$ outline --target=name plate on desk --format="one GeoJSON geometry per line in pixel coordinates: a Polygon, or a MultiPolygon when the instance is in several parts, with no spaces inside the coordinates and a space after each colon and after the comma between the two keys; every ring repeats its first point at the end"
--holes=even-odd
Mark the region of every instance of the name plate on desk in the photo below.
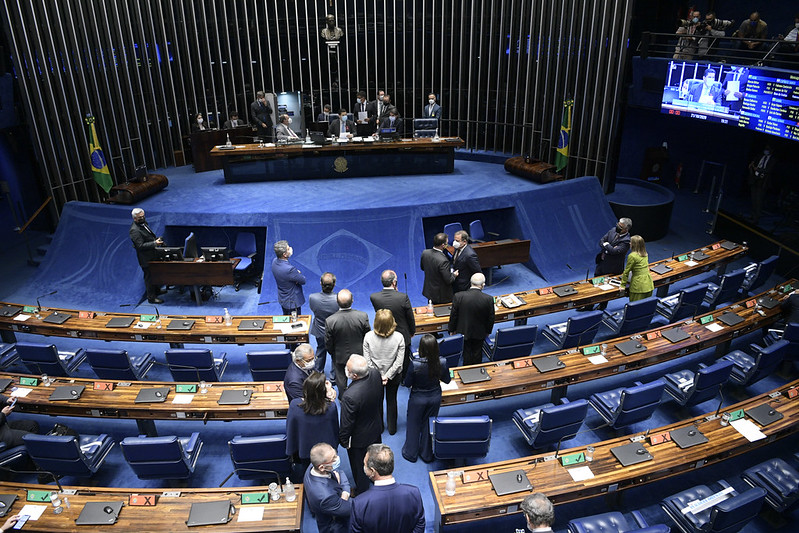
{"type": "Polygon", "coordinates": [[[573,454],[560,456],[561,464],[565,466],[577,464],[585,462],[585,456],[584,452],[581,452],[573,454]]]}
{"type": "Polygon", "coordinates": [[[539,295],[543,296],[544,295],[552,294],[553,293],[553,289],[550,287],[546,287],[548,288],[542,288],[537,291],[539,295]]]}
{"type": "Polygon", "coordinates": [[[197,393],[197,384],[176,384],[176,393],[197,393]]]}
{"type": "Polygon", "coordinates": [[[205,322],[211,324],[219,324],[224,323],[224,317],[222,316],[206,316],[205,318],[205,322]]]}
{"type": "Polygon", "coordinates": [[[487,468],[483,470],[464,472],[462,476],[462,480],[464,484],[465,484],[489,480],[487,468]]]}
{"type": "Polygon", "coordinates": [[[142,495],[134,494],[130,495],[128,503],[132,506],[155,506],[157,501],[157,495],[142,495]]]}
{"type": "Polygon", "coordinates": [[[532,367],[533,365],[531,357],[526,359],[513,361],[513,368],[515,369],[532,367]]]}
{"type": "Polygon", "coordinates": [[[50,491],[46,490],[27,490],[26,501],[37,502],[44,502],[51,503],[50,495],[50,491]]]}
{"type": "Polygon", "coordinates": [[[156,322],[158,316],[154,315],[140,315],[139,320],[141,322],[156,322]]]}
{"type": "Polygon", "coordinates": [[[284,392],[282,383],[264,383],[263,388],[264,392],[284,392]]]}
{"type": "Polygon", "coordinates": [[[583,354],[586,355],[591,355],[596,354],[601,352],[601,347],[599,346],[589,346],[591,347],[586,347],[582,349],[583,354]]]}
{"type": "Polygon", "coordinates": [[[269,503],[269,492],[259,492],[257,493],[251,493],[243,494],[241,498],[241,505],[261,505],[269,503]]]}
{"type": "Polygon", "coordinates": [[[78,316],[82,319],[92,319],[96,317],[96,313],[95,312],[87,311],[80,311],[78,316]]]}
{"type": "Polygon", "coordinates": [[[39,379],[37,378],[21,377],[20,380],[20,385],[31,386],[37,386],[39,383],[39,379]]]}
{"type": "Polygon", "coordinates": [[[705,325],[713,321],[714,320],[713,315],[706,315],[708,316],[701,317],[699,320],[700,324],[705,325]]]}
{"type": "Polygon", "coordinates": [[[115,387],[115,383],[113,382],[94,382],[93,388],[94,390],[109,391],[113,391],[115,387]]]}

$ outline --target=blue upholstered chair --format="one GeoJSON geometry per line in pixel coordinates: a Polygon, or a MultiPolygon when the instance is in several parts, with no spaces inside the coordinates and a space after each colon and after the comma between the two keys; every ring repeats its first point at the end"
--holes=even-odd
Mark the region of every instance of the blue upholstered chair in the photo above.
{"type": "Polygon", "coordinates": [[[497,361],[527,356],[531,354],[536,337],[537,329],[537,325],[522,325],[498,329],[494,337],[490,337],[485,340],[483,346],[483,353],[488,359],[497,361]]]}
{"type": "Polygon", "coordinates": [[[147,374],[154,364],[155,360],[151,353],[131,357],[126,350],[116,349],[110,349],[88,348],[86,352],[89,363],[97,376],[102,379],[140,381],[145,379],[147,374]]]}
{"type": "Polygon", "coordinates": [[[759,487],[765,490],[766,494],[765,501],[775,510],[780,513],[795,508],[799,502],[799,472],[782,459],[774,457],[746,470],[741,476],[746,483],[753,487],[759,487]]]}
{"type": "Polygon", "coordinates": [[[430,419],[430,431],[434,456],[439,459],[456,459],[476,457],[484,457],[488,453],[490,442],[492,420],[486,415],[478,416],[450,417],[435,417],[430,419]]]}
{"type": "Polygon", "coordinates": [[[287,349],[282,350],[256,351],[246,353],[249,369],[254,381],[283,381],[287,369],[291,361],[291,351],[287,349]]]}
{"type": "Polygon", "coordinates": [[[139,479],[186,479],[190,477],[195,469],[203,443],[198,433],[194,432],[188,437],[167,436],[161,437],[148,437],[143,435],[123,439],[120,444],[126,460],[139,479]]]}
{"type": "Polygon", "coordinates": [[[41,435],[30,433],[22,437],[27,453],[39,469],[50,472],[58,476],[72,476],[83,478],[92,476],[99,468],[114,445],[114,441],[106,434],[94,435],[70,436],[41,435]]]}
{"type": "Polygon", "coordinates": [[[688,317],[692,317],[698,314],[704,297],[708,289],[708,283],[701,283],[682,290],[675,295],[669,296],[660,300],[656,308],[656,312],[665,318],[671,323],[681,320],[688,317]]]}
{"type": "Polygon", "coordinates": [[[743,268],[746,272],[742,287],[743,293],[751,293],[764,284],[773,273],[776,267],[778,256],[774,255],[758,263],[753,263],[743,268]]]}
{"type": "Polygon", "coordinates": [[[792,323],[788,323],[783,330],[769,330],[767,334],[764,337],[764,343],[769,346],[781,340],[785,340],[789,343],[785,353],[785,359],[792,360],[799,359],[799,323],[794,322],[792,323]]]}
{"type": "Polygon", "coordinates": [[[601,320],[603,316],[603,311],[598,310],[588,312],[569,318],[567,322],[559,324],[547,325],[542,332],[543,336],[555,345],[555,349],[565,349],[587,344],[592,342],[597,332],[601,320]]]}
{"type": "Polygon", "coordinates": [[[210,349],[171,349],[165,351],[166,360],[175,381],[196,381],[217,382],[221,380],[228,363],[227,354],[223,352],[220,358],[214,358],[210,349]]]}
{"type": "Polygon", "coordinates": [[[492,239],[499,237],[499,234],[491,232],[485,232],[483,226],[482,221],[479,219],[472,221],[469,225],[469,231],[470,239],[475,242],[482,242],[486,240],[486,235],[490,235],[492,239]]]}
{"type": "Polygon", "coordinates": [[[681,406],[692,406],[709,400],[717,396],[721,387],[729,380],[734,364],[730,361],[721,361],[709,366],[701,364],[696,372],[686,369],[664,375],[666,392],[681,406]]]}
{"type": "Polygon", "coordinates": [[[568,533],[626,533],[630,532],[641,533],[669,533],[670,528],[663,524],[657,524],[650,527],[639,511],[632,511],[633,521],[632,524],[621,512],[615,511],[590,516],[571,520],[570,519],[567,529],[568,533]]]}
{"type": "Polygon", "coordinates": [[[746,273],[745,269],[737,269],[722,276],[718,285],[712,283],[708,283],[708,289],[703,299],[703,303],[708,306],[710,310],[714,309],[720,304],[732,301],[738,299],[746,273]]]}
{"type": "MultiPolygon", "coordinates": [[[[251,232],[238,232],[235,242],[232,257],[237,257],[241,260],[234,268],[235,290],[238,291],[242,281],[246,276],[251,275],[254,268],[254,264],[253,259],[257,252],[255,234],[251,232]]],[[[261,285],[260,279],[256,284],[259,294],[261,285]]]]}
{"type": "Polygon", "coordinates": [[[459,231],[463,229],[461,222],[455,222],[453,223],[449,223],[444,226],[443,233],[447,234],[449,241],[447,241],[451,244],[454,238],[454,234],[459,231]]]}
{"type": "Polygon", "coordinates": [[[190,258],[197,258],[199,251],[196,246],[196,242],[194,238],[194,233],[190,232],[188,236],[184,240],[183,257],[187,259],[190,258]],[[194,242],[194,245],[193,249],[189,249],[192,242],[194,242]]]}
{"type": "Polygon", "coordinates": [[[4,369],[10,366],[19,361],[20,357],[16,350],[15,344],[11,343],[0,343],[0,369],[4,369]]]}
{"type": "Polygon", "coordinates": [[[464,345],[464,338],[462,334],[457,334],[456,334],[438,339],[440,357],[443,357],[447,362],[448,369],[460,366],[464,345]]]}
{"type": "Polygon", "coordinates": [[[82,347],[75,352],[59,351],[54,344],[48,344],[17,342],[16,349],[22,363],[34,374],[47,374],[51,376],[68,377],[80,366],[86,358],[86,351],[82,347]]]}
{"type": "Polygon", "coordinates": [[[289,476],[291,468],[289,458],[286,453],[286,434],[276,434],[275,435],[255,436],[248,437],[236,436],[228,442],[231,460],[233,464],[235,474],[242,480],[263,479],[273,478],[276,472],[278,476],[278,482],[284,476],[289,476]]]}
{"type": "Polygon", "coordinates": [[[438,118],[415,118],[413,121],[414,137],[425,138],[431,138],[435,136],[438,126],[438,118]]]}
{"type": "Polygon", "coordinates": [[[635,382],[634,387],[621,388],[594,394],[589,398],[590,404],[602,417],[608,425],[616,429],[649,419],[660,404],[665,385],[661,378],[646,384],[635,382]]]}
{"type": "Polygon", "coordinates": [[[0,442],[0,467],[12,469],[23,469],[28,459],[28,455],[24,444],[9,448],[6,443],[0,442]]]}
{"type": "MultiPolygon", "coordinates": [[[[753,488],[739,494],[735,491],[730,492],[730,497],[711,507],[696,513],[688,512],[683,514],[682,510],[692,502],[704,499],[712,495],[716,492],[705,485],[699,485],[672,495],[661,501],[661,506],[682,532],[691,533],[733,533],[739,531],[759,513],[767,493],[761,488],[753,488]]],[[[729,488],[729,484],[721,480],[720,484],[725,488],[729,488]]]]}
{"type": "Polygon", "coordinates": [[[587,414],[588,402],[584,399],[569,402],[566,398],[562,398],[560,406],[550,403],[532,408],[516,410],[511,418],[531,447],[536,448],[542,448],[558,443],[561,439],[566,440],[574,436],[579,430],[587,414]]]}
{"type": "Polygon", "coordinates": [[[734,384],[742,386],[750,385],[766,377],[776,370],[784,358],[789,344],[787,340],[780,340],[763,349],[755,344],[750,344],[750,348],[755,355],[750,355],[740,350],[734,350],[717,361],[727,360],[734,364],[730,378],[734,384]]]}
{"type": "Polygon", "coordinates": [[[606,326],[614,333],[620,336],[624,336],[644,330],[651,324],[659,300],[654,296],[640,300],[627,303],[622,310],[614,312],[604,311],[602,323],[606,326]]]}

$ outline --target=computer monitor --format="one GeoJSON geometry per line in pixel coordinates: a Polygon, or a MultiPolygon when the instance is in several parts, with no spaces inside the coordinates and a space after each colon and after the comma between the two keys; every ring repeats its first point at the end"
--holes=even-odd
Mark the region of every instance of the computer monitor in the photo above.
{"type": "Polygon", "coordinates": [[[379,128],[379,135],[381,140],[397,140],[399,136],[397,132],[397,128],[390,127],[386,128],[379,128]]]}
{"type": "Polygon", "coordinates": [[[195,235],[192,231],[185,239],[184,244],[183,255],[184,259],[197,259],[199,256],[195,235]]]}
{"type": "Polygon", "coordinates": [[[182,261],[183,259],[182,249],[179,247],[164,247],[162,248],[157,248],[159,255],[159,260],[164,261],[182,261]]]}
{"type": "Polygon", "coordinates": [[[223,247],[201,247],[202,253],[205,261],[225,261],[229,260],[229,252],[227,248],[223,247]]]}
{"type": "Polygon", "coordinates": [[[147,169],[146,165],[140,165],[135,168],[133,181],[139,182],[144,181],[147,175],[147,169]]]}

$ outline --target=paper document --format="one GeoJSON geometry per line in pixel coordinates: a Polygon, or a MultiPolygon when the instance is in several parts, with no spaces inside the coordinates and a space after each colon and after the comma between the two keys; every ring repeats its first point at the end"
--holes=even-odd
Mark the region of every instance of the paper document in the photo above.
{"type": "Polygon", "coordinates": [[[698,264],[697,262],[692,260],[689,260],[684,263],[684,264],[689,267],[692,267],[697,265],[698,264]]]}
{"type": "Polygon", "coordinates": [[[736,101],[740,100],[734,94],[740,92],[740,80],[735,80],[733,81],[728,81],[725,92],[729,91],[726,96],[726,101],[736,101]]]}
{"type": "Polygon", "coordinates": [[[298,321],[293,323],[281,323],[273,324],[274,329],[279,330],[282,334],[296,333],[304,331],[308,329],[308,324],[303,321],[298,321]],[[302,327],[292,327],[292,325],[296,325],[301,323],[302,327]]]}
{"type": "Polygon", "coordinates": [[[147,329],[151,326],[152,322],[137,322],[134,327],[138,329],[147,329]]]}
{"type": "Polygon", "coordinates": [[[263,520],[265,508],[264,506],[254,506],[244,505],[239,507],[238,522],[248,522],[259,521],[263,520]]]}
{"type": "Polygon", "coordinates": [[[748,419],[742,418],[730,422],[730,425],[734,427],[737,431],[751,442],[752,442],[766,438],[766,435],[762,433],[754,423],[748,419]]]}
{"type": "Polygon", "coordinates": [[[363,111],[359,111],[358,114],[358,120],[361,121],[365,121],[367,118],[367,112],[363,111]]]}
{"type": "Polygon", "coordinates": [[[600,355],[589,356],[588,359],[592,364],[597,365],[605,363],[609,362],[608,361],[604,356],[600,354],[600,355]]]}
{"type": "Polygon", "coordinates": [[[192,394],[176,394],[173,399],[172,404],[189,404],[192,402],[194,395],[192,394]]]}
{"type": "Polygon", "coordinates": [[[19,314],[12,319],[15,321],[19,321],[23,322],[28,320],[31,316],[32,315],[23,314],[19,314]]]}
{"type": "Polygon", "coordinates": [[[715,332],[721,331],[723,328],[722,324],[715,323],[711,323],[705,326],[709,331],[716,333],[715,332]]]}
{"type": "Polygon", "coordinates": [[[22,507],[17,513],[21,515],[26,515],[30,516],[29,520],[38,520],[46,509],[49,507],[45,505],[41,505],[27,504],[22,507]]]}
{"type": "Polygon", "coordinates": [[[20,387],[13,390],[10,394],[11,397],[25,397],[34,389],[28,388],[24,388],[20,387]]]}
{"type": "Polygon", "coordinates": [[[609,283],[606,283],[599,285],[598,288],[604,291],[618,289],[618,287],[610,284],[609,283]]]}
{"type": "Polygon", "coordinates": [[[440,383],[442,391],[455,390],[459,389],[457,383],[455,379],[453,379],[447,384],[440,382],[440,383]]]}
{"type": "Polygon", "coordinates": [[[595,477],[593,473],[588,466],[583,466],[575,468],[567,469],[573,480],[573,481],[577,482],[586,480],[591,479],[595,477]]]}

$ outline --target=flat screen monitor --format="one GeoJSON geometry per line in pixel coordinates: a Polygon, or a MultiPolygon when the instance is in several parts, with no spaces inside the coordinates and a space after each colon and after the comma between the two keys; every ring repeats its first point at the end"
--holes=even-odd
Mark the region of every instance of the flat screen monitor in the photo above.
{"type": "Polygon", "coordinates": [[[186,237],[184,244],[183,255],[184,259],[195,259],[199,257],[197,244],[196,242],[196,238],[193,232],[186,237]]]}
{"type": "Polygon", "coordinates": [[[159,259],[163,261],[182,261],[183,259],[182,249],[179,247],[164,247],[162,248],[158,248],[159,254],[159,259]]]}
{"type": "Polygon", "coordinates": [[[202,253],[205,261],[225,261],[229,260],[229,250],[225,247],[201,247],[202,253]]]}

